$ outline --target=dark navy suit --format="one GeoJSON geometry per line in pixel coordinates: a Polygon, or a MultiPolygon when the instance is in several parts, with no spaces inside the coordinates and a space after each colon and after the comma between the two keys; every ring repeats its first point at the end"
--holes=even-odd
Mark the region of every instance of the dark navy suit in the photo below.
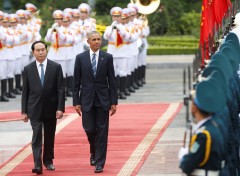
{"type": "Polygon", "coordinates": [[[81,105],[82,115],[82,121],[83,127],[88,137],[88,140],[90,144],[90,153],[95,156],[95,165],[101,165],[103,168],[106,160],[107,144],[108,137],[109,119],[109,112],[111,105],[118,105],[117,97],[116,82],[113,64],[113,57],[109,54],[102,51],[99,51],[98,61],[96,75],[94,76],[91,63],[90,55],[90,51],[88,50],[76,56],[74,72],[73,103],[74,106],[81,105]]]}

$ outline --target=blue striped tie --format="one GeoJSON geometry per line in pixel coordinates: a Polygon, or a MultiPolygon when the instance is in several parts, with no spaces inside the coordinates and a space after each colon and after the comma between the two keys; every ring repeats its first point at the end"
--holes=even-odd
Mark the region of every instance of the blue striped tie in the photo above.
{"type": "Polygon", "coordinates": [[[40,64],[41,68],[41,74],[40,76],[42,87],[44,83],[44,71],[43,64],[40,64]]]}
{"type": "Polygon", "coordinates": [[[97,71],[96,64],[96,54],[94,53],[92,57],[92,69],[93,71],[95,77],[96,75],[96,69],[97,71]]]}

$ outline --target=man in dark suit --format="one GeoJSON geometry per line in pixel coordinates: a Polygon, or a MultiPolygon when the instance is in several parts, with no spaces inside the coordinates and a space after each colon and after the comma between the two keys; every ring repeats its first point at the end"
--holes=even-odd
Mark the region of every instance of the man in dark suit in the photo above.
{"type": "Polygon", "coordinates": [[[27,122],[29,118],[32,128],[33,132],[32,141],[32,148],[35,168],[31,172],[38,174],[42,174],[42,129],[44,125],[44,141],[43,162],[44,166],[49,170],[56,170],[53,164],[54,154],[54,144],[56,125],[57,119],[62,118],[65,107],[65,95],[63,81],[63,76],[62,69],[60,65],[46,58],[47,54],[47,45],[41,41],[37,41],[32,44],[32,50],[34,57],[35,55],[36,60],[28,65],[24,68],[23,77],[22,104],[22,116],[25,122],[27,122]]]}
{"type": "Polygon", "coordinates": [[[95,165],[95,172],[98,173],[103,172],[104,164],[105,166],[107,147],[108,138],[109,118],[109,109],[110,111],[110,116],[116,113],[117,105],[117,95],[115,74],[114,73],[113,60],[113,56],[100,50],[101,42],[101,37],[99,33],[95,31],[93,31],[88,34],[88,42],[90,46],[90,50],[88,50],[76,56],[74,72],[73,103],[77,112],[82,118],[82,124],[88,138],[90,146],[90,163],[92,166],[95,165]]]}

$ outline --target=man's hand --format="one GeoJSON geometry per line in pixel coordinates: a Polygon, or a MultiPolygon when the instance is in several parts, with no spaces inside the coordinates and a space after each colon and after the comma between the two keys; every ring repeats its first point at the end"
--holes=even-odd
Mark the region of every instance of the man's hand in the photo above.
{"type": "Polygon", "coordinates": [[[80,117],[82,115],[81,106],[82,105],[76,105],[75,108],[76,111],[79,115],[80,117]]]}
{"type": "Polygon", "coordinates": [[[23,114],[21,115],[24,122],[28,122],[28,118],[27,114],[23,114]]]}
{"type": "Polygon", "coordinates": [[[117,109],[117,105],[111,105],[110,114],[110,116],[114,115],[116,113],[117,109]]]}
{"type": "Polygon", "coordinates": [[[56,117],[57,119],[61,119],[63,116],[63,112],[58,110],[56,113],[56,117]]]}

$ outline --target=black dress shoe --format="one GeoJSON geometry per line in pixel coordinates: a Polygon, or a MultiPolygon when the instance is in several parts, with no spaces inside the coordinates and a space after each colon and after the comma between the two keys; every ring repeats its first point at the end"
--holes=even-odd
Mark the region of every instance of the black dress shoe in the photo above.
{"type": "Polygon", "coordinates": [[[16,88],[14,92],[16,95],[21,95],[22,92],[21,92],[19,88],[16,88]]]}
{"type": "Polygon", "coordinates": [[[131,85],[128,89],[130,93],[134,93],[135,91],[135,90],[131,85]]]}
{"type": "Polygon", "coordinates": [[[73,93],[69,90],[68,89],[67,94],[68,97],[72,97],[73,95],[73,93]]]}
{"type": "Polygon", "coordinates": [[[126,99],[126,97],[124,93],[125,92],[120,92],[119,95],[119,99],[126,99]]]}
{"type": "Polygon", "coordinates": [[[103,172],[103,170],[102,166],[96,166],[95,171],[95,173],[99,173],[103,172]]]}
{"type": "Polygon", "coordinates": [[[16,95],[14,93],[10,92],[7,94],[8,99],[9,98],[16,98],[16,95]]]}
{"type": "Polygon", "coordinates": [[[32,173],[35,173],[39,175],[42,174],[42,168],[38,167],[32,169],[32,173]]]}
{"type": "Polygon", "coordinates": [[[130,96],[131,95],[129,91],[128,90],[127,88],[124,92],[124,93],[126,96],[130,96]]]}
{"type": "Polygon", "coordinates": [[[0,101],[5,102],[9,102],[9,98],[8,100],[7,96],[4,95],[0,97],[0,101]]]}
{"type": "Polygon", "coordinates": [[[95,165],[95,159],[93,155],[91,153],[90,160],[90,165],[93,166],[95,165]]]}
{"type": "Polygon", "coordinates": [[[43,165],[45,166],[47,170],[55,170],[55,168],[53,164],[49,164],[47,165],[43,165]]]}

